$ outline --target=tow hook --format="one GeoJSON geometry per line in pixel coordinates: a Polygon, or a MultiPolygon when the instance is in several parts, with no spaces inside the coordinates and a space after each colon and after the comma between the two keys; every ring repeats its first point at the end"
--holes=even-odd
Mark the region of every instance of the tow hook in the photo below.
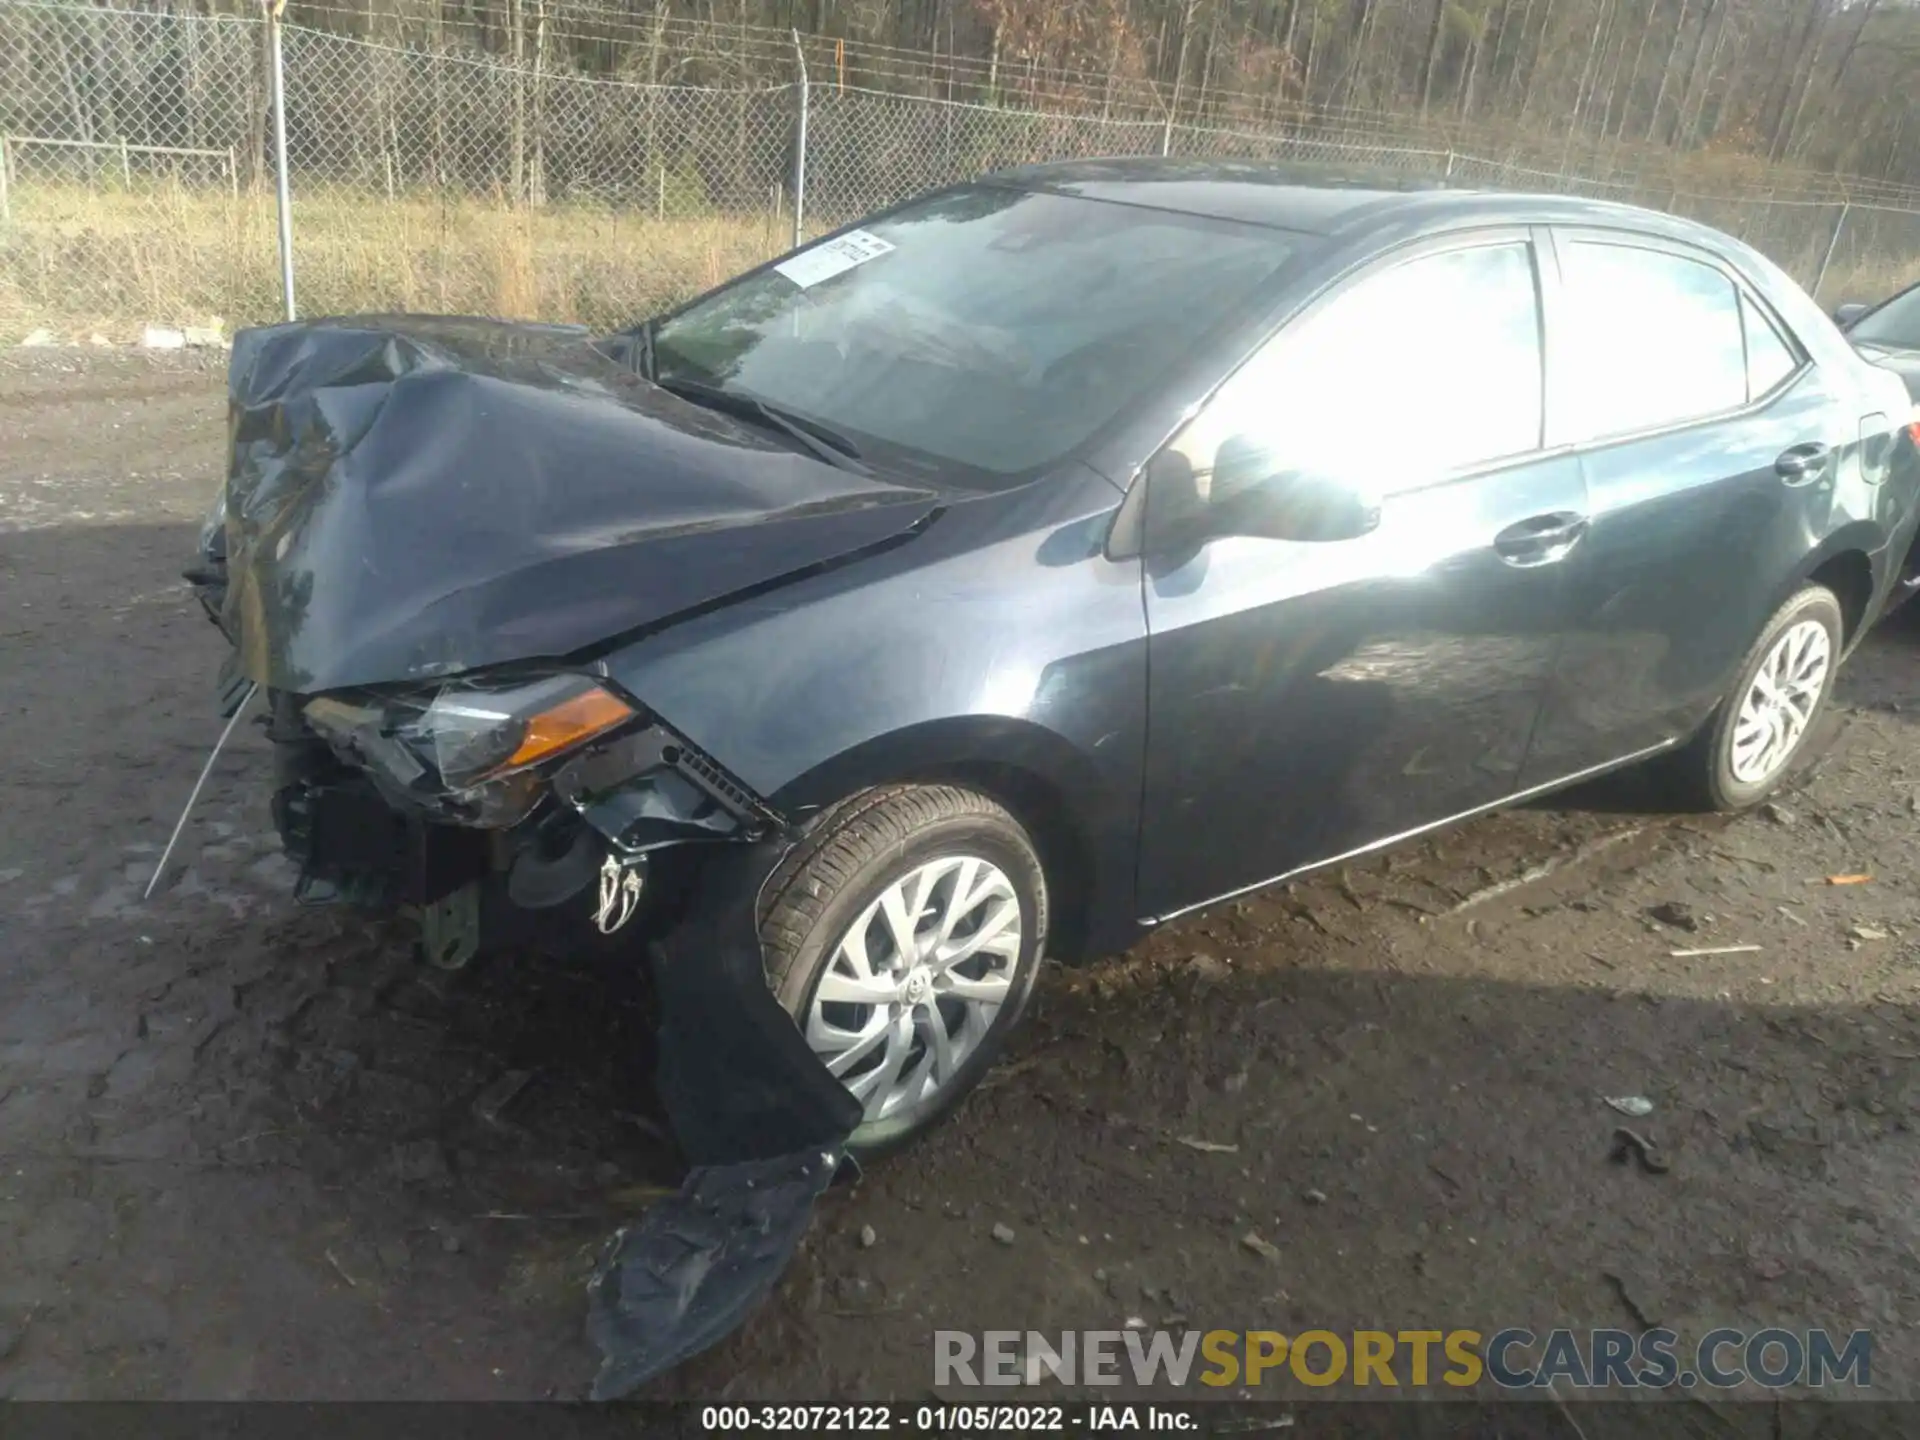
{"type": "Polygon", "coordinates": [[[599,870],[598,899],[593,918],[596,927],[602,935],[611,935],[622,929],[636,913],[646,882],[646,857],[642,855],[624,856],[609,850],[599,870]]]}

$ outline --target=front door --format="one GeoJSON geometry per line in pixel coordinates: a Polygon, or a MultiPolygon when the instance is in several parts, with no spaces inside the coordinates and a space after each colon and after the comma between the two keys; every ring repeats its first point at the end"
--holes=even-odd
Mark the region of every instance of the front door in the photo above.
{"type": "Polygon", "coordinates": [[[1585,491],[1576,459],[1542,453],[1541,325],[1533,246],[1526,231],[1500,231],[1407,251],[1346,283],[1280,332],[1242,366],[1148,469],[1145,584],[1149,637],[1149,741],[1140,878],[1142,912],[1155,918],[1487,805],[1514,792],[1565,618],[1564,563],[1584,538],[1585,491]],[[1230,517],[1258,512],[1235,487],[1265,485],[1273,475],[1313,477],[1312,495],[1351,493],[1339,515],[1378,514],[1317,539],[1312,525],[1235,523],[1230,517]]]}

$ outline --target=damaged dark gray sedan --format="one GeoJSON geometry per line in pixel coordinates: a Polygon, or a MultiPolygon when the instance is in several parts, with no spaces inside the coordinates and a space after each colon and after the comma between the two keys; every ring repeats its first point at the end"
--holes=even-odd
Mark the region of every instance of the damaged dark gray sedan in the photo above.
{"type": "Polygon", "coordinates": [[[1759,801],[1788,771],[1847,651],[1916,563],[1915,408],[1896,377],[1863,361],[1793,281],[1753,250],[1699,224],[1598,202],[1317,181],[1245,166],[1116,160],[1018,170],[907,202],[623,333],[445,318],[352,318],[243,331],[231,357],[231,469],[193,578],[232,645],[228,713],[258,687],[279,757],[273,809],[305,898],[408,909],[437,965],[530,937],[633,955],[728,903],[751,918],[765,990],[859,1109],[855,1146],[887,1145],[933,1121],[980,1077],[1027,1001],[1041,956],[1108,951],[1182,912],[1627,763],[1660,759],[1690,797],[1730,809],[1759,801]]]}

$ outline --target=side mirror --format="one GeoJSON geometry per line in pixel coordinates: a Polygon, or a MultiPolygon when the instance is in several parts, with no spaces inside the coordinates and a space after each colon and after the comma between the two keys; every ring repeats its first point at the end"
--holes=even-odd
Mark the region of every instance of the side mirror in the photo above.
{"type": "Polygon", "coordinates": [[[1833,320],[1840,329],[1846,330],[1870,309],[1869,305],[1858,303],[1844,303],[1835,307],[1831,314],[1833,320]]]}
{"type": "Polygon", "coordinates": [[[1219,535],[1235,534],[1304,542],[1340,541],[1358,538],[1377,528],[1381,517],[1380,502],[1350,481],[1320,472],[1284,468],[1255,443],[1236,436],[1223,444],[1217,456],[1211,491],[1209,531],[1219,535]]]}

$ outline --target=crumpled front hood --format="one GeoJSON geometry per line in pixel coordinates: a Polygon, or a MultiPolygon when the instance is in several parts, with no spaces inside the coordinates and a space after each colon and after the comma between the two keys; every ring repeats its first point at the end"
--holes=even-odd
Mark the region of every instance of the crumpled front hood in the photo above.
{"type": "Polygon", "coordinates": [[[425,317],[367,317],[241,330],[234,341],[229,378],[231,456],[227,481],[227,581],[222,618],[251,680],[296,692],[424,678],[507,662],[566,654],[892,540],[933,513],[938,496],[837,469],[729,417],[688,404],[641,379],[609,354],[618,346],[578,328],[425,317]]]}

